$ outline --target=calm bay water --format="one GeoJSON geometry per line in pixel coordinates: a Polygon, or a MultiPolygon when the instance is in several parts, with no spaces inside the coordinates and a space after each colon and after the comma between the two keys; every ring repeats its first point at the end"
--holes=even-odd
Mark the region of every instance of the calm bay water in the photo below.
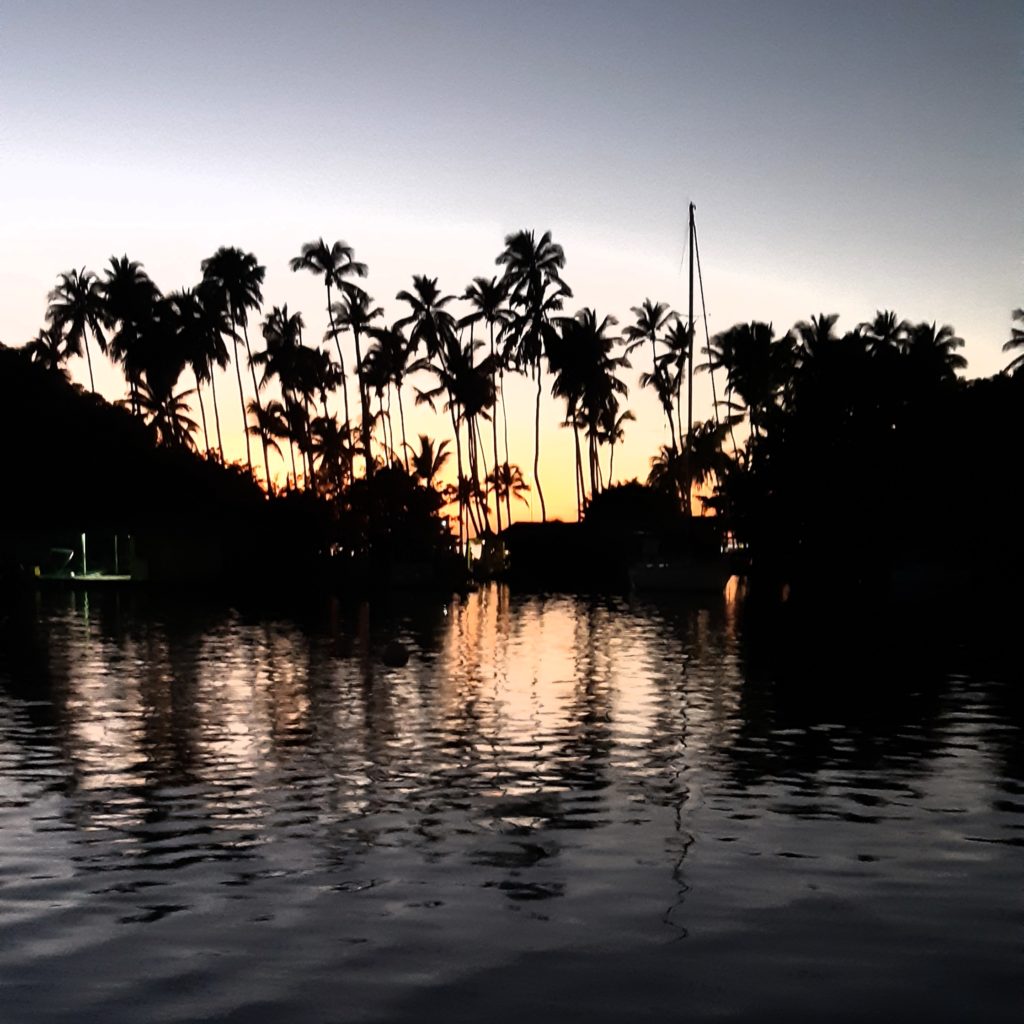
{"type": "Polygon", "coordinates": [[[243,1022],[753,1020],[1024,1020],[1024,765],[1020,679],[942,630],[886,636],[851,623],[816,638],[751,610],[733,595],[696,603],[513,595],[495,586],[465,599],[389,611],[320,607],[298,619],[176,605],[130,594],[45,594],[0,657],[0,1018],[2,1022],[243,1022]],[[396,637],[411,651],[406,667],[386,668],[380,651],[396,637]]]}

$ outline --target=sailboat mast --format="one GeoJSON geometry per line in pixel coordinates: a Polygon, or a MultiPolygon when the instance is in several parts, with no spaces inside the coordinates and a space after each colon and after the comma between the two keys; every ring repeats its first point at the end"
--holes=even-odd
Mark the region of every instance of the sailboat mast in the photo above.
{"type": "Polygon", "coordinates": [[[692,482],[691,459],[693,436],[693,364],[694,342],[694,250],[695,228],[694,220],[695,204],[690,201],[689,208],[689,275],[688,298],[688,328],[687,383],[687,424],[685,470],[686,485],[685,512],[688,517],[691,513],[691,502],[692,482]]]}

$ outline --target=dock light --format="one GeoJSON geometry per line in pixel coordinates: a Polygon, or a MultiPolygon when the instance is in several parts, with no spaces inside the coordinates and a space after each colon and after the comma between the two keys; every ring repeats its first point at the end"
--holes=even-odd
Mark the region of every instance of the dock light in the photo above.
{"type": "Polygon", "coordinates": [[[84,531],[81,535],[82,547],[82,574],[87,576],[87,563],[86,540],[86,534],[84,531]]]}

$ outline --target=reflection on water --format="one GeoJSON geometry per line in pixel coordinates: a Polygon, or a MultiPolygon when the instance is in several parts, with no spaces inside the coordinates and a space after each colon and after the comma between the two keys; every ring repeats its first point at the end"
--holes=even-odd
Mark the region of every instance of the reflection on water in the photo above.
{"type": "Polygon", "coordinates": [[[846,628],[807,648],[807,636],[746,608],[736,592],[701,604],[651,604],[625,598],[515,597],[497,586],[464,599],[384,612],[329,606],[297,619],[173,605],[121,593],[41,596],[31,628],[7,642],[0,668],[0,962],[5,1021],[519,1020],[527,1012],[552,1020],[752,1018],[1018,1019],[1024,948],[1024,779],[1018,680],[931,643],[888,650],[889,639],[846,628]],[[384,668],[379,651],[395,637],[413,652],[405,668],[384,668]]]}

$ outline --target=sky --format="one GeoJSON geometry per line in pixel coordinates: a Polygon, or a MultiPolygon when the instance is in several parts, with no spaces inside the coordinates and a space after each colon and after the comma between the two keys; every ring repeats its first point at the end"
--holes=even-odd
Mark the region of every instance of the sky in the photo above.
{"type": "MultiPolygon", "coordinates": [[[[84,265],[98,272],[115,253],[139,260],[164,291],[196,283],[200,261],[224,244],[253,251],[266,267],[265,304],[301,310],[314,338],[327,326],[323,290],[312,276],[291,274],[287,262],[306,240],[343,238],[370,267],[366,285],[391,320],[403,311],[393,296],[423,272],[457,294],[477,275],[491,276],[506,233],[523,228],[549,230],[565,250],[574,303],[626,321],[645,296],[686,309],[686,210],[695,202],[710,332],[750,319],[772,321],[779,333],[815,313],[838,312],[843,330],[889,307],[905,318],[950,323],[967,342],[968,376],[988,375],[1004,367],[1011,308],[1023,305],[1021,260],[1024,147],[1021,80],[1024,10],[1018,2],[661,2],[436,0],[345,2],[64,3],[0,0],[0,342],[22,344],[43,325],[48,293],[60,272],[84,265]]],[[[637,387],[640,353],[627,377],[637,419],[616,455],[616,477],[642,476],[667,433],[656,401],[637,387]]],[[[541,479],[556,514],[573,515],[571,434],[557,428],[561,403],[546,397],[541,479]]],[[[531,390],[523,384],[508,388],[515,462],[531,466],[531,390]]],[[[121,376],[110,366],[97,373],[97,387],[112,400],[124,394],[121,376]]],[[[697,377],[697,417],[710,415],[710,384],[697,377]]],[[[443,436],[441,424],[422,413],[409,426],[443,436]]],[[[234,454],[242,452],[238,408],[231,440],[234,454]]]]}

